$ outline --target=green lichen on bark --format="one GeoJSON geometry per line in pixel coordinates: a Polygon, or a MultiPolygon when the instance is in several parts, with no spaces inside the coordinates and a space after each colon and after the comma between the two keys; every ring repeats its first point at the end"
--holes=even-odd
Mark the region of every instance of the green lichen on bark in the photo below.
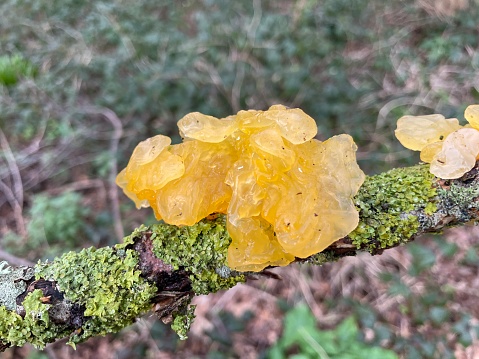
{"type": "MultiPolygon", "coordinates": [[[[237,284],[245,281],[244,274],[231,270],[227,265],[227,253],[231,240],[226,228],[226,216],[220,214],[214,219],[204,219],[194,225],[180,227],[163,223],[156,224],[149,227],[142,226],[125,239],[123,244],[117,248],[127,248],[134,245],[136,240],[151,231],[149,238],[152,242],[152,253],[165,264],[170,265],[174,271],[185,271],[191,283],[191,292],[197,295],[213,293],[223,289],[229,289],[237,284]]],[[[187,296],[184,303],[173,313],[172,329],[176,331],[181,338],[185,339],[194,318],[194,306],[190,305],[192,296],[187,296]]]]}
{"type": "Polygon", "coordinates": [[[173,323],[172,321],[171,327],[178,335],[181,340],[185,340],[188,338],[187,335],[189,331],[195,317],[194,313],[195,311],[196,305],[188,305],[182,310],[182,314],[174,316],[173,323]]]}
{"type": "Polygon", "coordinates": [[[476,183],[453,182],[451,181],[449,189],[438,189],[438,195],[442,204],[442,211],[462,222],[467,222],[472,219],[470,209],[477,208],[477,204],[475,200],[479,195],[479,189],[476,183]]]}
{"type": "Polygon", "coordinates": [[[37,348],[43,348],[47,344],[57,339],[68,335],[69,331],[66,325],[58,325],[50,321],[49,311],[52,305],[42,303],[40,299],[43,295],[42,290],[35,290],[27,295],[22,304],[25,310],[25,316],[24,318],[13,311],[9,311],[6,307],[0,305],[0,337],[2,341],[8,343],[12,346],[22,346],[29,342],[37,348]]]}
{"type": "Polygon", "coordinates": [[[117,251],[119,254],[123,254],[126,248],[132,245],[134,245],[135,241],[135,239],[140,238],[141,238],[143,234],[149,230],[149,229],[150,228],[143,224],[138,227],[129,235],[124,237],[123,239],[123,243],[117,244],[115,247],[117,251]]]}
{"type": "MultiPolygon", "coordinates": [[[[35,277],[56,282],[58,289],[64,294],[66,303],[75,303],[82,306],[85,320],[80,328],[72,333],[73,329],[65,325],[57,325],[50,320],[50,313],[55,307],[39,300],[43,295],[41,290],[36,290],[27,296],[23,304],[27,313],[24,319],[12,310],[16,309],[11,304],[0,306],[0,334],[3,342],[7,342],[11,345],[21,346],[28,342],[39,348],[56,339],[70,335],[69,342],[72,346],[90,337],[117,332],[134,321],[139,316],[150,309],[153,296],[157,294],[158,288],[141,277],[141,273],[138,267],[138,253],[131,249],[134,240],[151,230],[155,253],[161,260],[187,272],[192,283],[192,290],[197,294],[205,294],[225,288],[230,288],[239,282],[244,282],[244,275],[231,271],[226,265],[226,253],[231,240],[226,231],[225,219],[222,217],[215,220],[205,220],[191,227],[180,228],[164,224],[159,224],[148,228],[143,226],[126,238],[124,243],[111,248],[88,248],[77,253],[69,252],[51,262],[40,262],[35,267],[35,277]]],[[[194,318],[194,308],[188,299],[175,314],[172,326],[177,332],[184,339],[194,318]]],[[[12,270],[3,267],[0,275],[24,278],[26,273],[18,268],[13,274],[12,270]]],[[[24,285],[11,291],[9,303],[15,303],[15,298],[27,288],[22,281],[18,281],[24,285]]],[[[33,277],[33,268],[29,274],[28,280],[33,277]]]]}
{"type": "Polygon", "coordinates": [[[334,251],[325,250],[325,251],[315,254],[307,258],[306,263],[309,263],[315,265],[322,265],[326,263],[335,262],[342,258],[343,257],[339,255],[333,252],[334,251]]]}
{"type": "Polygon", "coordinates": [[[394,169],[385,173],[367,178],[355,199],[355,204],[360,212],[360,221],[358,226],[349,236],[358,249],[362,248],[373,252],[379,248],[391,247],[405,242],[418,232],[419,222],[413,211],[425,210],[426,214],[433,214],[437,209],[435,202],[437,198],[437,191],[433,186],[434,177],[429,171],[429,165],[419,165],[414,167],[394,169]]]}
{"type": "Polygon", "coordinates": [[[141,277],[141,273],[137,267],[138,261],[136,252],[124,249],[117,251],[115,247],[107,248],[98,249],[92,248],[85,249],[77,253],[70,252],[50,263],[38,263],[35,268],[36,279],[42,278],[57,282],[58,287],[64,294],[68,301],[82,305],[85,309],[84,314],[86,320],[79,331],[70,337],[69,343],[73,345],[90,337],[117,332],[126,326],[134,322],[136,318],[150,309],[151,299],[156,294],[156,287],[141,277]]]}
{"type": "Polygon", "coordinates": [[[189,273],[193,292],[197,294],[208,294],[223,289],[228,289],[239,283],[244,282],[245,278],[243,274],[231,270],[227,265],[227,251],[231,241],[226,229],[225,216],[221,215],[212,220],[205,219],[191,226],[179,227],[162,223],[151,226],[153,245],[153,253],[166,264],[170,264],[174,270],[182,269],[189,273]]]}

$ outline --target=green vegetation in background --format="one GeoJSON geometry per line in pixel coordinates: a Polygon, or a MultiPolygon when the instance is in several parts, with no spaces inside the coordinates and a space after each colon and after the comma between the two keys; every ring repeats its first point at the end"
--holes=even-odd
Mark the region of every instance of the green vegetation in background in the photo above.
{"type": "Polygon", "coordinates": [[[348,317],[333,330],[328,330],[322,331],[317,328],[314,316],[309,308],[304,304],[300,304],[285,314],[283,334],[279,340],[269,351],[266,357],[270,359],[283,359],[287,358],[302,359],[325,358],[346,359],[397,359],[398,357],[394,352],[384,349],[365,344],[361,337],[357,323],[353,317],[348,317]]]}
{"type": "Polygon", "coordinates": [[[82,204],[82,196],[75,192],[68,192],[55,196],[38,195],[34,197],[32,205],[29,211],[29,215],[30,219],[27,225],[27,242],[23,245],[19,245],[22,239],[12,234],[8,235],[3,238],[2,245],[13,254],[26,255],[31,251],[35,251],[37,257],[45,257],[52,258],[67,251],[83,245],[87,239],[86,233],[87,225],[87,220],[90,210],[82,204]]]}
{"type": "Polygon", "coordinates": [[[28,61],[24,59],[19,55],[12,56],[0,56],[0,85],[10,86],[15,84],[19,81],[21,77],[29,78],[33,78],[37,74],[38,70],[28,61]]]}
{"type": "MultiPolygon", "coordinates": [[[[21,114],[19,121],[27,121],[30,113],[40,124],[52,111],[45,111],[45,101],[55,104],[60,113],[55,122],[68,122],[78,136],[89,130],[106,131],[100,120],[89,124],[82,114],[80,103],[110,108],[121,118],[128,137],[123,141],[124,160],[138,141],[157,133],[179,137],[175,122],[188,112],[197,111],[223,117],[245,108],[264,109],[275,103],[300,107],[317,120],[320,140],[339,133],[351,133],[365,153],[361,166],[370,173],[413,162],[392,153],[403,150],[391,135],[395,120],[407,111],[424,112],[438,111],[450,116],[461,112],[447,94],[447,88],[435,88],[429,77],[442,66],[458,66],[453,82],[461,85],[462,102],[472,101],[474,87],[470,80],[474,76],[477,57],[470,54],[470,49],[476,49],[476,20],[479,16],[479,7],[473,5],[446,18],[429,15],[412,0],[395,3],[361,0],[326,0],[297,3],[270,1],[228,3],[208,0],[193,2],[161,2],[150,0],[127,4],[121,1],[75,2],[47,2],[7,0],[0,7],[5,16],[0,27],[0,45],[10,51],[20,52],[39,68],[45,69],[39,77],[35,89],[20,86],[10,95],[13,101],[3,104],[2,113],[7,118],[21,114]],[[423,90],[429,88],[428,97],[419,107],[411,105],[423,90]],[[377,116],[385,105],[387,110],[384,120],[377,116]],[[413,78],[409,70],[414,68],[418,75],[413,78]],[[379,15],[396,13],[396,17],[379,15]]],[[[93,148],[105,150],[104,143],[92,141],[93,148]]],[[[86,135],[76,146],[92,142],[86,135]]]]}
{"type": "MultiPolygon", "coordinates": [[[[455,243],[439,238],[435,238],[432,246],[419,243],[408,243],[407,248],[411,256],[411,261],[408,267],[409,280],[394,271],[380,273],[381,280],[387,287],[388,294],[380,297],[389,300],[396,300],[399,309],[393,309],[386,318],[379,314],[373,305],[350,298],[337,298],[329,302],[330,310],[345,311],[352,314],[358,321],[361,328],[369,331],[371,338],[369,344],[376,346],[387,346],[407,359],[433,359],[437,358],[454,359],[458,345],[466,348],[472,345],[474,340],[479,334],[479,325],[475,324],[473,312],[475,308],[466,308],[454,304],[458,300],[454,288],[448,285],[439,285],[436,277],[431,270],[439,261],[452,260],[458,253],[458,247],[455,243]],[[406,321],[410,331],[409,335],[403,336],[398,330],[398,323],[399,317],[406,321]],[[411,287],[411,282],[422,285],[420,292],[411,287]]],[[[478,267],[478,260],[468,261],[468,253],[463,258],[465,266],[478,267]]],[[[471,248],[477,259],[477,248],[471,248]]]]}
{"type": "Polygon", "coordinates": [[[207,358],[210,359],[227,359],[235,356],[234,349],[234,339],[235,333],[241,333],[246,331],[249,321],[254,318],[254,313],[248,311],[244,312],[241,316],[237,317],[230,312],[226,311],[218,313],[218,320],[213,329],[208,331],[207,334],[211,339],[215,345],[213,346],[213,350],[209,351],[207,358]]]}

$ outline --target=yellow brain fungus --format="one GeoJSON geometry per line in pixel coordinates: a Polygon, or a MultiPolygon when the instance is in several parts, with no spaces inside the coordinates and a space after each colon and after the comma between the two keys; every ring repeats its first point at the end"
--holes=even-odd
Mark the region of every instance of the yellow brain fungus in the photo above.
{"type": "Polygon", "coordinates": [[[117,183],[138,207],[151,205],[157,218],[174,225],[191,225],[213,213],[227,213],[227,228],[232,240],[228,253],[228,266],[241,271],[259,271],[268,266],[286,265],[298,257],[304,258],[323,250],[335,241],[351,232],[358,225],[358,213],[352,200],[365,178],[355,160],[356,147],[350,135],[340,135],[323,142],[313,139],[317,131],[316,121],[299,109],[289,109],[281,105],[275,105],[266,111],[247,110],[221,120],[199,113],[191,113],[182,118],[178,124],[184,143],[171,146],[168,138],[160,135],[139,143],[126,168],[117,176],[117,183]]]}
{"type": "Polygon", "coordinates": [[[399,141],[407,148],[421,152],[420,156],[422,161],[427,163],[431,163],[430,172],[436,176],[445,179],[455,179],[460,177],[473,168],[479,156],[479,105],[471,105],[465,109],[465,118],[470,124],[464,127],[459,125],[457,119],[445,119],[444,116],[438,114],[423,116],[404,116],[399,119],[395,133],[399,141]]]}
{"type": "Polygon", "coordinates": [[[395,134],[399,141],[407,148],[417,151],[422,151],[425,146],[442,141],[452,132],[461,128],[457,119],[445,119],[441,114],[432,114],[434,115],[418,116],[403,116],[398,120],[397,127],[395,134]]]}

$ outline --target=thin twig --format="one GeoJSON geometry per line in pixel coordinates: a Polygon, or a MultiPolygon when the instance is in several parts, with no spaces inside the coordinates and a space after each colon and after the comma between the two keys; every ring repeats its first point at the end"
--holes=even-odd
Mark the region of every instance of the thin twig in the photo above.
{"type": "Polygon", "coordinates": [[[34,265],[34,263],[26,259],[17,257],[1,249],[0,250],[0,259],[7,261],[10,265],[17,266],[26,266],[30,267],[34,265]]]}
{"type": "Polygon", "coordinates": [[[101,193],[100,198],[101,196],[103,200],[105,196],[105,186],[103,181],[99,179],[86,179],[84,180],[76,181],[63,186],[53,188],[46,191],[49,195],[55,195],[66,192],[76,191],[83,190],[91,188],[96,188],[100,189],[101,193]]]}
{"type": "Polygon", "coordinates": [[[25,224],[23,216],[22,209],[17,199],[12,191],[9,186],[5,185],[1,179],[0,182],[0,191],[4,194],[6,199],[12,208],[13,210],[17,231],[21,237],[25,238],[27,233],[25,224]]]}
{"type": "Polygon", "coordinates": [[[23,221],[23,185],[22,180],[19,169],[14,156],[4,132],[0,128],[0,146],[3,150],[13,181],[13,194],[15,201],[11,201],[10,203],[14,209],[17,218],[22,217],[22,221],[17,221],[18,226],[18,230],[21,235],[25,235],[26,232],[23,221]],[[12,202],[16,202],[16,204],[12,205],[12,202]]]}
{"type": "Polygon", "coordinates": [[[80,109],[83,111],[90,114],[99,114],[106,118],[111,124],[114,130],[111,138],[110,147],[110,151],[112,158],[109,177],[109,188],[108,192],[111,203],[111,208],[113,216],[114,228],[117,239],[120,240],[124,237],[124,233],[120,210],[119,201],[118,188],[115,183],[115,180],[118,173],[118,164],[116,159],[118,150],[119,141],[123,133],[123,126],[120,119],[118,117],[115,112],[110,109],[102,107],[97,107],[87,106],[80,109]]]}

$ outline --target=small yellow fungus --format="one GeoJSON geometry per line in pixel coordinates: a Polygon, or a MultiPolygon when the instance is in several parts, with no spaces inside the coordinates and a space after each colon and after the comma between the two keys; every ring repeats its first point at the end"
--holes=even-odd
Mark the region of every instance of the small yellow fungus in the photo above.
{"type": "Polygon", "coordinates": [[[140,143],[135,150],[126,168],[117,176],[117,183],[138,207],[151,205],[157,218],[174,225],[192,225],[213,213],[227,213],[227,227],[232,240],[228,250],[228,266],[239,271],[259,271],[268,266],[286,265],[298,257],[303,258],[322,251],[335,241],[351,232],[358,225],[358,213],[352,200],[365,178],[356,161],[356,146],[349,135],[340,135],[323,142],[313,139],[317,132],[316,121],[299,109],[289,109],[281,105],[273,105],[266,111],[249,110],[221,119],[195,112],[184,116],[178,124],[184,143],[171,146],[169,138],[159,135],[140,143]]]}
{"type": "Polygon", "coordinates": [[[467,120],[473,128],[479,129],[479,105],[471,105],[466,108],[464,115],[467,120]]]}
{"type": "Polygon", "coordinates": [[[422,151],[424,147],[433,143],[442,141],[451,133],[461,128],[457,119],[445,119],[441,114],[432,114],[434,115],[418,116],[403,116],[398,120],[395,135],[402,145],[412,150],[418,151],[422,151]]]}
{"type": "Polygon", "coordinates": [[[464,128],[456,131],[449,135],[444,142],[441,151],[435,155],[431,163],[430,172],[439,177],[449,179],[458,178],[473,168],[479,153],[479,131],[473,128],[464,128]]]}
{"type": "Polygon", "coordinates": [[[422,149],[420,153],[420,160],[426,163],[431,163],[436,155],[438,153],[441,151],[443,144],[443,139],[439,140],[441,141],[434,142],[429,144],[422,148],[422,149]]]}
{"type": "Polygon", "coordinates": [[[465,126],[460,126],[457,119],[445,119],[444,116],[438,114],[423,116],[404,116],[399,119],[395,133],[399,141],[406,147],[413,150],[421,151],[421,160],[427,163],[431,163],[430,172],[439,178],[448,179],[454,179],[460,177],[473,168],[479,156],[479,105],[471,105],[465,109],[465,117],[469,124],[465,126]]]}

